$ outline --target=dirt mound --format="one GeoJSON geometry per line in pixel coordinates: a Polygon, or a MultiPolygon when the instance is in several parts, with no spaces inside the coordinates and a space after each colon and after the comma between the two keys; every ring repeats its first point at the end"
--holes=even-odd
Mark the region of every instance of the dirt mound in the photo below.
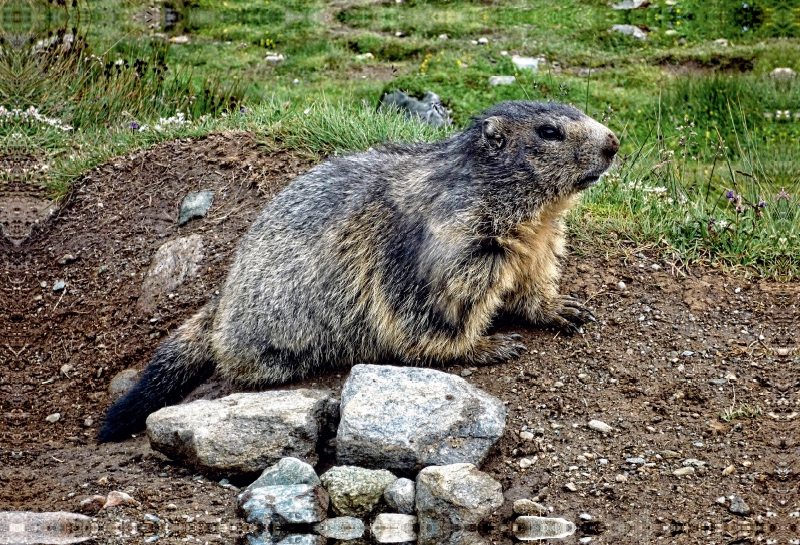
{"type": "MultiPolygon", "coordinates": [[[[508,500],[486,531],[496,543],[512,542],[501,526],[510,520],[512,499],[537,497],[557,515],[578,522],[580,513],[591,513],[593,521],[582,524],[578,536],[599,534],[595,542],[640,543],[663,536],[675,543],[696,543],[707,531],[720,533],[718,541],[770,535],[770,526],[743,525],[716,498],[741,495],[756,515],[797,511],[797,444],[789,429],[799,402],[794,398],[798,289],[695,269],[687,278],[674,277],[672,267],[642,254],[619,252],[611,256],[569,257],[562,290],[589,302],[600,321],[573,337],[507,322],[497,327],[522,334],[530,353],[508,364],[482,368],[448,368],[505,401],[509,413],[505,435],[484,468],[503,483],[508,500]],[[604,436],[586,427],[590,419],[600,419],[615,429],[604,436]],[[681,467],[692,467],[690,475],[674,476],[681,467]],[[533,463],[526,470],[519,467],[522,457],[533,463]],[[719,418],[727,410],[730,423],[719,418]]],[[[145,437],[100,447],[93,438],[111,401],[108,382],[121,369],[144,366],[159,343],[212,296],[224,279],[237,242],[266,201],[311,163],[285,151],[269,152],[249,134],[222,134],[195,141],[174,141],[118,159],[87,174],[67,204],[20,247],[4,246],[3,281],[0,297],[1,364],[5,370],[0,385],[3,418],[0,424],[0,509],[78,511],[81,499],[115,490],[125,490],[142,504],[104,513],[97,522],[141,523],[146,512],[172,524],[172,536],[158,543],[180,542],[187,535],[231,543],[244,527],[221,527],[218,520],[233,521],[234,491],[205,479],[151,451],[145,437]],[[202,238],[202,254],[196,274],[171,291],[153,299],[153,311],[140,311],[144,277],[159,246],[192,234],[202,238]],[[208,216],[178,227],[178,208],[186,193],[209,189],[216,192],[208,216]],[[45,420],[58,412],[56,423],[45,420]]],[[[329,374],[309,379],[301,385],[340,388],[343,376],[329,374]]],[[[214,396],[226,391],[227,385],[212,381],[193,396],[214,396]]],[[[123,536],[106,542],[128,542],[123,536]]]]}

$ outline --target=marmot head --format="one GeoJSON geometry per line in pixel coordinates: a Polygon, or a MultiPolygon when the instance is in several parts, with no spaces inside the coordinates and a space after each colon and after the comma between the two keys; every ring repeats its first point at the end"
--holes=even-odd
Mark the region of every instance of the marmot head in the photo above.
{"type": "Polygon", "coordinates": [[[610,166],[619,147],[618,139],[608,128],[571,106],[550,102],[511,101],[498,104],[481,115],[469,129],[477,147],[476,152],[483,159],[479,162],[487,168],[483,172],[495,185],[499,184],[518,195],[538,196],[539,205],[548,198],[563,197],[586,189],[595,183],[610,166]]]}

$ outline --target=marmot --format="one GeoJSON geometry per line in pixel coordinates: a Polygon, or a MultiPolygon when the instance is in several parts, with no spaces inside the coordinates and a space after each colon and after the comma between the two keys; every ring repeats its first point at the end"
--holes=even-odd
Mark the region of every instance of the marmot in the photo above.
{"type": "Polygon", "coordinates": [[[482,365],[505,361],[523,350],[518,335],[486,334],[494,317],[502,310],[530,323],[569,329],[595,318],[573,298],[558,294],[559,258],[564,252],[563,212],[609,168],[620,144],[612,131],[573,107],[555,103],[515,101],[498,104],[475,119],[469,128],[439,142],[384,147],[330,160],[295,179],[268,204],[242,239],[222,292],[159,347],[138,384],[108,410],[99,441],[119,440],[144,427],[147,414],[178,401],[216,370],[224,377],[247,386],[280,384],[324,370],[364,362],[398,361],[413,365],[456,363],[482,365]]]}

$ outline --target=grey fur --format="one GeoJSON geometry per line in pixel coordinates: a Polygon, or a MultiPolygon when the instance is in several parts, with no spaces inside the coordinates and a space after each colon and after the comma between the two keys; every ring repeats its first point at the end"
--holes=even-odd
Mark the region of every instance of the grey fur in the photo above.
{"type": "Polygon", "coordinates": [[[208,345],[211,362],[222,375],[241,384],[262,386],[294,380],[319,371],[365,362],[400,361],[408,364],[491,363],[507,360],[523,350],[517,335],[485,335],[498,312],[510,312],[531,323],[572,329],[594,317],[576,301],[558,294],[559,258],[563,252],[564,235],[560,219],[575,195],[593,183],[609,167],[619,145],[613,133],[575,108],[555,103],[506,102],[485,111],[467,130],[432,144],[394,145],[325,162],[295,180],[268,204],[242,240],[208,326],[178,329],[175,336],[206,336],[190,340],[192,346],[208,345]],[[556,131],[542,132],[549,125],[556,131]]]}

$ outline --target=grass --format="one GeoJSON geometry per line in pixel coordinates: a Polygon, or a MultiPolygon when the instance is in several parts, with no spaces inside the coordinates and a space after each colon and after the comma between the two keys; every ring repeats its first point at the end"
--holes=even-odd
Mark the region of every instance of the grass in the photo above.
{"type": "MultiPolygon", "coordinates": [[[[123,4],[102,0],[69,8],[39,1],[11,6],[21,14],[6,19],[31,28],[4,29],[0,61],[0,144],[5,154],[32,157],[40,169],[24,182],[57,197],[68,193],[83,171],[117,155],[167,139],[232,129],[251,130],[274,142],[320,155],[365,149],[387,140],[431,140],[448,134],[375,111],[382,92],[400,88],[419,95],[433,89],[451,111],[455,130],[466,125],[473,114],[501,100],[524,99],[570,101],[607,124],[621,137],[621,167],[590,192],[569,219],[573,237],[656,249],[670,262],[720,265],[783,279],[794,278],[800,265],[797,194],[800,169],[796,151],[800,129],[800,82],[767,77],[776,66],[800,69],[800,13],[779,0],[767,0],[746,8],[741,2],[688,0],[635,11],[615,11],[596,0],[562,0],[546,9],[520,1],[475,4],[459,0],[407,0],[401,4],[356,2],[335,9],[320,1],[194,0],[151,5],[136,0],[123,4]],[[521,71],[510,61],[513,54],[540,56],[548,60],[538,72],[521,71]],[[650,30],[646,42],[607,31],[612,24],[637,24],[650,30]],[[488,87],[490,75],[516,75],[516,85],[488,87]],[[10,39],[28,32],[34,38],[22,45],[10,39]],[[267,53],[284,54],[282,63],[266,62],[267,53]]],[[[19,183],[6,176],[0,182],[6,187],[19,183]]]]}

